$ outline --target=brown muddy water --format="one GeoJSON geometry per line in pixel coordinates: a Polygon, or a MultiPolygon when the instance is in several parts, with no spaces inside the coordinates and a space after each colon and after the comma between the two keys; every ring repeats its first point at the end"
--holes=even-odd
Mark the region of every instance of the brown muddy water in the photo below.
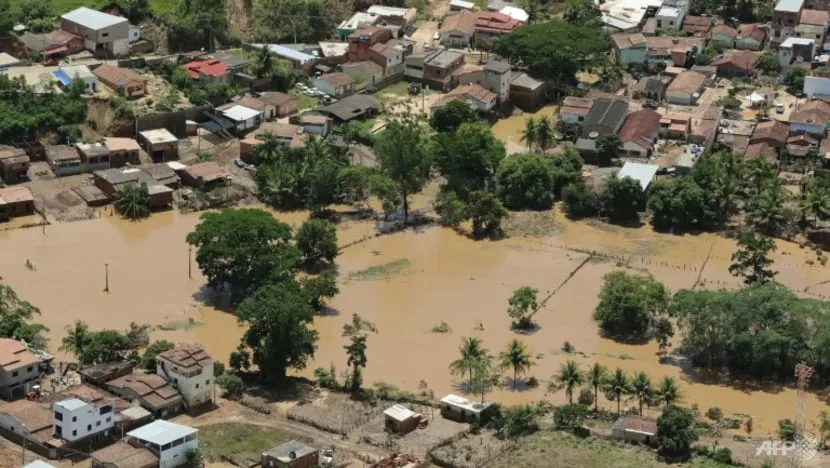
{"type": "Polygon", "coordinates": [[[557,105],[547,105],[532,113],[525,113],[500,120],[492,126],[492,130],[495,136],[504,143],[508,154],[512,154],[528,150],[521,140],[521,134],[525,127],[526,121],[530,117],[538,118],[544,116],[549,117],[554,124],[557,120],[557,105]]]}
{"type": "MultiPolygon", "coordinates": [[[[474,242],[450,230],[434,227],[375,238],[348,248],[337,258],[340,293],[330,304],[337,312],[314,320],[321,337],[315,361],[302,374],[310,377],[315,367],[335,366],[339,374],[346,366],[341,329],[354,312],[376,323],[379,333],[370,337],[365,383],[384,381],[414,392],[422,379],[437,396],[460,391],[460,380],[451,376],[447,369],[463,337],[478,336],[494,355],[516,336],[525,342],[536,360],[529,373],[541,381],[540,388],[512,390],[507,385],[487,397],[509,404],[547,399],[557,403],[565,402],[564,392],[545,393],[547,382],[567,357],[587,366],[597,360],[609,367],[649,373],[655,380],[667,375],[680,379],[684,405],[698,404],[702,411],[717,405],[727,413],[745,413],[753,416],[755,434],[774,433],[779,419],[794,417],[795,391],[791,388],[762,390],[734,387],[691,372],[680,363],[659,363],[655,345],[622,345],[599,337],[590,316],[596,304],[602,276],[620,265],[636,271],[649,271],[671,288],[740,286],[726,271],[734,242],[713,235],[669,236],[653,233],[649,228],[625,229],[598,224],[569,222],[559,213],[552,213],[560,229],[548,237],[506,239],[498,242],[474,242]],[[535,317],[540,329],[526,336],[510,331],[506,298],[521,285],[535,286],[543,297],[559,289],[535,317]],[[558,350],[568,340],[579,353],[568,357],[558,350]],[[452,330],[446,334],[430,331],[444,321],[452,330]],[[593,251],[600,257],[584,262],[593,251]]],[[[49,327],[50,349],[56,353],[66,326],[78,319],[87,321],[93,329],[126,328],[133,321],[169,329],[153,331],[153,339],[201,343],[214,357],[225,361],[243,332],[232,315],[202,303],[203,278],[194,262],[192,279],[188,278],[188,251],[184,239],[198,221],[198,214],[160,213],[138,223],[120,220],[104,210],[100,219],[47,226],[45,236],[40,228],[0,231],[0,276],[23,297],[42,309],[40,321],[49,327]],[[104,264],[109,264],[110,294],[104,293],[104,264]],[[27,258],[36,269],[25,268],[27,258]]],[[[816,255],[782,241],[775,256],[780,281],[811,297],[830,297],[830,275],[825,268],[804,263],[816,255]]],[[[373,234],[372,223],[343,221],[338,227],[341,246],[373,234]]],[[[823,395],[810,394],[806,405],[811,426],[820,410],[830,410],[823,395]]],[[[278,213],[277,217],[296,226],[306,218],[303,213],[278,213]]],[[[613,408],[603,396],[600,405],[613,408]]]]}

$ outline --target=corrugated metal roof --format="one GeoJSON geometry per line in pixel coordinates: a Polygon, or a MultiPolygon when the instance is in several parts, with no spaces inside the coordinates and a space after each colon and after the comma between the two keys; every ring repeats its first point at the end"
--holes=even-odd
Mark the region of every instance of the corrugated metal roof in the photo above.
{"type": "Polygon", "coordinates": [[[112,15],[84,7],[82,7],[64,14],[61,18],[75,23],[92,30],[100,30],[123,22],[127,22],[127,18],[112,15]]]}
{"type": "Polygon", "coordinates": [[[156,420],[151,423],[134,430],[127,433],[127,436],[142,440],[143,441],[160,445],[164,445],[187,436],[198,433],[197,429],[182,425],[166,420],[156,420]]]}
{"type": "Polygon", "coordinates": [[[316,60],[316,57],[290,48],[285,46],[274,44],[251,44],[251,46],[258,49],[266,47],[275,55],[297,61],[303,64],[316,60]]]}
{"type": "Polygon", "coordinates": [[[643,191],[645,191],[650,184],[657,172],[658,166],[649,164],[626,162],[621,170],[618,172],[617,177],[621,179],[625,177],[629,177],[639,182],[643,191]]]}
{"type": "Polygon", "coordinates": [[[797,13],[801,10],[803,6],[804,0],[779,0],[775,7],[775,11],[797,13]]]}

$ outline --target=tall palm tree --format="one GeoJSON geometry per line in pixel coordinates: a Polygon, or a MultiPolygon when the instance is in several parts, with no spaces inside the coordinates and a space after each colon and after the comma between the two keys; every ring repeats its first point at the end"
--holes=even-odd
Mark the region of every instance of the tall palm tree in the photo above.
{"type": "Polygon", "coordinates": [[[586,375],[587,383],[593,387],[595,407],[595,412],[598,412],[598,404],[599,396],[598,392],[600,387],[604,385],[606,380],[608,377],[608,369],[604,366],[598,363],[595,363],[589,370],[586,375]]]}
{"type": "Polygon", "coordinates": [[[277,160],[281,152],[282,145],[272,132],[267,132],[259,136],[259,138],[262,142],[256,145],[254,148],[255,153],[261,162],[273,162],[277,160]]]}
{"type": "Polygon", "coordinates": [[[76,320],[72,326],[66,326],[67,335],[62,338],[61,345],[59,349],[61,351],[73,353],[77,357],[81,355],[84,349],[89,343],[91,336],[88,325],[84,322],[80,320],[76,320]]]}
{"type": "Polygon", "coordinates": [[[663,403],[667,407],[678,402],[680,399],[681,395],[675,378],[666,376],[660,383],[655,391],[655,395],[658,401],[663,403]]]}
{"type": "Polygon", "coordinates": [[[274,58],[269,48],[264,46],[256,52],[253,62],[253,69],[258,79],[259,78],[269,76],[273,73],[275,65],[274,58]]]}
{"type": "Polygon", "coordinates": [[[818,184],[812,183],[808,187],[804,198],[801,203],[802,214],[805,218],[812,217],[815,225],[820,218],[830,215],[830,192],[826,189],[818,184]]]}
{"type": "Polygon", "coordinates": [[[774,235],[780,232],[786,222],[785,207],[786,191],[780,179],[776,178],[766,184],[758,196],[752,199],[747,206],[748,216],[750,220],[759,230],[768,235],[774,235]]]}
{"type": "Polygon", "coordinates": [[[621,398],[626,395],[630,394],[630,383],[628,378],[622,369],[617,368],[614,372],[608,379],[605,384],[605,391],[609,398],[617,401],[618,414],[620,414],[620,410],[621,398]]]}
{"type": "Polygon", "coordinates": [[[539,149],[543,152],[550,148],[554,139],[554,129],[549,117],[547,116],[542,116],[536,124],[536,143],[539,149]]]}
{"type": "Polygon", "coordinates": [[[537,143],[537,123],[535,118],[531,117],[525,120],[525,127],[521,134],[520,140],[527,146],[529,150],[533,150],[537,143]]]}
{"type": "Polygon", "coordinates": [[[526,371],[534,364],[525,344],[517,339],[513,339],[509,344],[506,350],[500,353],[499,357],[502,368],[512,368],[514,373],[513,382],[513,388],[517,388],[517,375],[526,371]]]}
{"type": "Polygon", "coordinates": [[[631,382],[631,395],[638,400],[638,404],[639,414],[642,415],[643,402],[650,402],[654,395],[654,388],[650,377],[644,372],[641,371],[636,374],[634,378],[631,382]]]}
{"type": "Polygon", "coordinates": [[[575,388],[579,388],[585,381],[585,376],[581,371],[578,364],[574,360],[569,360],[561,365],[559,373],[553,376],[552,382],[549,384],[548,391],[555,391],[564,388],[570,405],[573,406],[573,392],[575,388]]]}
{"type": "Polygon", "coordinates": [[[463,376],[469,372],[470,378],[470,384],[472,384],[472,373],[479,361],[486,355],[486,351],[482,348],[480,339],[474,337],[464,338],[462,345],[459,349],[461,357],[451,363],[449,367],[452,374],[463,376]]]}
{"type": "Polygon", "coordinates": [[[114,206],[116,211],[124,217],[133,220],[149,216],[150,212],[150,199],[147,184],[142,182],[140,185],[128,185],[120,188],[116,191],[114,206]]]}

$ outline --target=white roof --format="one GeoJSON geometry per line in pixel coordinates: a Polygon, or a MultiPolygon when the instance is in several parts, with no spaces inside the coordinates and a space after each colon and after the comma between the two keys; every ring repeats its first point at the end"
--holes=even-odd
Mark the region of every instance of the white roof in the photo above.
{"type": "Polygon", "coordinates": [[[324,57],[339,56],[347,54],[348,50],[348,43],[344,42],[318,42],[319,47],[321,48],[322,54],[324,57]]]}
{"type": "Polygon", "coordinates": [[[507,15],[514,19],[522,22],[526,22],[529,18],[529,14],[525,10],[521,8],[511,6],[507,6],[500,10],[500,13],[507,15]]]}
{"type": "Polygon", "coordinates": [[[804,0],[779,0],[775,7],[775,11],[796,13],[800,12],[803,6],[804,0]]]}
{"type": "Polygon", "coordinates": [[[751,102],[755,103],[758,102],[762,102],[766,100],[765,96],[761,94],[754,90],[748,98],[751,102]]]}
{"type": "Polygon", "coordinates": [[[232,120],[239,122],[243,122],[261,115],[261,112],[241,105],[235,105],[221,112],[226,117],[232,120]]]}
{"type": "Polygon", "coordinates": [[[475,5],[473,2],[470,2],[462,0],[451,0],[450,2],[450,6],[458,8],[471,10],[474,9],[475,5]]]}
{"type": "Polygon", "coordinates": [[[680,16],[681,12],[678,8],[662,6],[657,13],[657,16],[661,16],[674,18],[680,16]]]}
{"type": "Polygon", "coordinates": [[[165,163],[169,166],[168,167],[175,171],[183,170],[187,168],[188,167],[184,164],[178,161],[172,161],[165,163]]]}
{"type": "Polygon", "coordinates": [[[7,53],[3,52],[0,55],[0,67],[6,67],[19,65],[20,61],[16,58],[7,53]]]}
{"type": "Polygon", "coordinates": [[[55,405],[65,409],[68,411],[74,411],[78,409],[82,408],[88,405],[87,403],[77,398],[72,398],[60,401],[55,403],[55,405]]]}
{"type": "Polygon", "coordinates": [[[460,396],[452,394],[449,394],[441,399],[441,403],[449,405],[472,412],[480,412],[492,405],[492,402],[478,403],[472,401],[460,396]]]}
{"type": "Polygon", "coordinates": [[[132,420],[139,420],[152,415],[149,411],[139,406],[134,406],[127,409],[123,410],[120,414],[132,420]]]}
{"type": "Polygon", "coordinates": [[[155,143],[170,142],[178,141],[178,138],[166,129],[162,128],[156,129],[143,131],[138,134],[151,143],[155,143]]]}
{"type": "Polygon", "coordinates": [[[302,65],[315,60],[318,58],[311,55],[307,54],[288,47],[276,44],[249,44],[254,48],[259,49],[265,47],[274,55],[296,61],[302,65]]]}
{"type": "Polygon", "coordinates": [[[791,36],[786,39],[779,47],[786,48],[791,48],[796,45],[812,45],[815,43],[815,39],[791,36]]]}
{"type": "Polygon", "coordinates": [[[377,5],[373,5],[365,11],[370,14],[384,16],[398,16],[403,17],[410,10],[406,8],[377,5]]]}
{"type": "Polygon", "coordinates": [[[85,7],[82,7],[64,14],[61,18],[78,24],[86,28],[94,30],[98,30],[122,23],[127,22],[127,18],[112,15],[85,7]]]}
{"type": "Polygon", "coordinates": [[[90,70],[86,65],[70,65],[68,66],[62,66],[58,69],[62,72],[70,79],[74,79],[76,75],[82,79],[98,79],[90,70]]]}
{"type": "Polygon", "coordinates": [[[364,12],[357,12],[350,18],[342,22],[338,27],[338,29],[344,29],[355,30],[361,27],[373,25],[380,21],[380,16],[364,12]]]}
{"type": "Polygon", "coordinates": [[[617,177],[621,179],[625,177],[629,177],[639,182],[643,191],[645,191],[656,174],[658,167],[657,165],[630,162],[626,162],[621,170],[618,172],[617,177]]]}
{"type": "Polygon", "coordinates": [[[24,466],[23,468],[55,468],[55,466],[41,460],[36,460],[24,466]]]}
{"type": "Polygon", "coordinates": [[[197,429],[175,423],[165,420],[155,420],[155,421],[127,433],[127,436],[158,445],[164,445],[187,436],[198,433],[197,429]]]}
{"type": "Polygon", "coordinates": [[[384,411],[384,415],[388,416],[398,421],[404,421],[414,417],[416,413],[403,406],[399,404],[395,404],[389,408],[384,411]]]}

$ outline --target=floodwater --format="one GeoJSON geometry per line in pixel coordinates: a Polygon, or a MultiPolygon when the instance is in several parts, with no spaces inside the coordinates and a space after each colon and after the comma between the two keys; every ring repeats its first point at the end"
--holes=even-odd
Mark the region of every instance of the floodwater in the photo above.
{"type": "MultiPolygon", "coordinates": [[[[567,356],[558,351],[566,340],[580,353],[570,356],[585,367],[598,360],[608,367],[647,372],[656,380],[668,375],[679,377],[684,404],[697,403],[702,411],[717,405],[727,412],[753,415],[755,435],[775,431],[778,419],[793,417],[796,402],[794,389],[751,390],[717,382],[704,376],[694,376],[680,364],[658,362],[656,345],[623,345],[599,337],[591,317],[603,275],[623,264],[635,271],[651,272],[673,290],[694,286],[734,288],[741,285],[726,272],[734,242],[710,234],[674,236],[653,233],[649,228],[627,229],[589,223],[573,223],[554,212],[559,230],[545,238],[509,238],[498,242],[474,242],[450,230],[434,227],[378,237],[349,247],[337,258],[340,294],[330,303],[335,312],[315,319],[320,338],[316,359],[302,374],[310,377],[315,367],[335,366],[340,374],[346,365],[341,329],[354,312],[375,323],[380,333],[369,337],[365,383],[384,381],[414,392],[422,379],[437,396],[462,390],[463,379],[449,375],[448,369],[464,336],[478,336],[492,353],[498,354],[514,336],[524,340],[536,361],[529,373],[541,381],[540,388],[512,390],[509,382],[487,397],[509,404],[547,399],[558,404],[565,401],[564,391],[546,394],[547,383],[567,356]],[[535,317],[540,329],[524,336],[510,331],[506,308],[511,291],[524,284],[538,288],[542,297],[557,291],[535,317]],[[584,262],[594,250],[608,257],[601,261],[584,262]],[[444,334],[431,331],[444,321],[452,330],[444,334]]],[[[193,261],[193,279],[188,279],[188,250],[184,239],[198,221],[198,215],[168,211],[136,223],[117,219],[104,210],[100,219],[51,225],[45,228],[20,229],[0,232],[0,276],[24,298],[42,309],[40,321],[49,327],[50,349],[61,359],[70,358],[57,351],[66,326],[81,318],[94,329],[125,328],[133,321],[168,328],[152,332],[154,339],[201,343],[216,358],[225,361],[243,332],[231,314],[203,304],[203,278],[193,261]],[[109,293],[104,293],[105,264],[109,264],[109,293]],[[26,259],[34,265],[34,271],[25,266],[26,259]]],[[[829,274],[823,267],[804,263],[816,255],[781,241],[775,257],[780,280],[801,293],[816,297],[830,296],[829,274]]],[[[372,223],[345,221],[338,226],[341,246],[372,235],[372,223]]],[[[821,409],[830,409],[816,394],[810,394],[806,405],[811,425],[821,409]]],[[[295,226],[305,220],[305,213],[280,213],[275,216],[295,226]]],[[[615,407],[602,396],[601,406],[615,407]]]]}
{"type": "Polygon", "coordinates": [[[554,124],[557,120],[557,105],[547,105],[532,113],[524,113],[504,119],[500,119],[497,123],[492,126],[492,130],[495,136],[505,144],[507,155],[526,151],[527,147],[521,142],[521,134],[525,127],[527,119],[533,117],[538,119],[543,116],[549,117],[554,124]]]}

